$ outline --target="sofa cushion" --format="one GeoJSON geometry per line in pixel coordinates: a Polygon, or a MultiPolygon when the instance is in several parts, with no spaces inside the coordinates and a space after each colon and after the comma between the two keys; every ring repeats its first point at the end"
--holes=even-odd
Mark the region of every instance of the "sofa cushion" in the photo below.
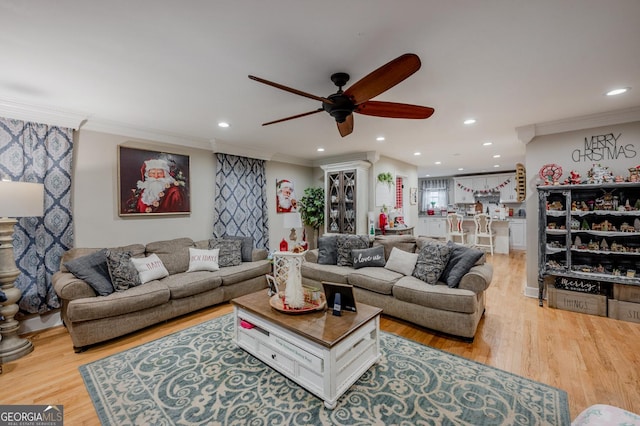
{"type": "Polygon", "coordinates": [[[393,296],[399,300],[435,309],[472,314],[477,311],[480,295],[473,292],[474,291],[455,288],[450,288],[442,282],[435,285],[425,285],[424,282],[412,276],[406,276],[397,281],[394,286],[392,292],[393,296]]]}
{"type": "Polygon", "coordinates": [[[385,256],[385,260],[388,260],[392,250],[395,247],[401,250],[412,253],[415,252],[416,246],[415,237],[408,235],[403,235],[399,236],[393,235],[387,236],[376,236],[372,246],[380,246],[384,247],[385,256]]]}
{"type": "Polygon", "coordinates": [[[83,280],[92,287],[97,294],[101,296],[105,296],[114,292],[114,288],[111,282],[106,257],[107,249],[102,249],[89,254],[87,254],[64,263],[65,268],[78,278],[83,280]]]}
{"type": "Polygon", "coordinates": [[[366,235],[338,235],[337,240],[337,265],[342,266],[353,266],[353,260],[351,251],[355,249],[362,249],[369,248],[369,237],[366,235]]]}
{"type": "Polygon", "coordinates": [[[141,284],[140,278],[137,270],[131,261],[132,253],[129,251],[120,251],[116,249],[109,249],[107,252],[107,264],[112,283],[115,291],[124,291],[131,287],[137,286],[141,284]]]}
{"type": "Polygon", "coordinates": [[[352,250],[353,264],[353,268],[358,269],[364,267],[381,267],[385,266],[384,249],[381,245],[377,247],[375,247],[364,249],[356,249],[352,250]]]}
{"type": "Polygon", "coordinates": [[[188,272],[203,271],[218,271],[220,268],[218,263],[219,249],[207,250],[198,249],[189,247],[189,252],[190,256],[188,272]]]}
{"type": "Polygon", "coordinates": [[[418,253],[418,257],[415,268],[413,272],[413,276],[429,284],[434,285],[437,283],[445,268],[450,257],[451,248],[446,244],[435,241],[425,244],[418,253]]]}
{"type": "Polygon", "coordinates": [[[269,260],[259,260],[261,261],[248,262],[244,262],[238,265],[222,268],[214,273],[221,278],[223,286],[229,286],[244,281],[246,281],[261,275],[265,275],[272,272],[272,266],[269,260]]]}
{"type": "Polygon", "coordinates": [[[414,269],[418,258],[418,254],[414,253],[410,253],[400,249],[393,247],[390,255],[384,267],[387,269],[400,273],[404,275],[412,275],[414,269]]]}
{"type": "Polygon", "coordinates": [[[223,239],[240,240],[241,242],[241,262],[248,262],[252,261],[252,254],[254,246],[254,241],[253,237],[243,236],[233,236],[225,235],[223,239]]]}
{"type": "Polygon", "coordinates": [[[193,272],[187,272],[175,274],[162,279],[161,281],[169,289],[171,299],[178,299],[194,295],[215,289],[222,285],[222,278],[218,275],[209,271],[197,271],[193,272]]]}
{"type": "Polygon", "coordinates": [[[366,267],[355,270],[347,275],[348,284],[374,292],[387,295],[391,295],[394,284],[404,275],[384,268],[376,267],[366,267]]]}
{"type": "Polygon", "coordinates": [[[458,286],[463,276],[483,257],[484,253],[480,250],[467,247],[450,241],[446,244],[451,248],[451,252],[449,260],[441,276],[441,281],[445,282],[449,287],[454,288],[458,286]]]}
{"type": "Polygon", "coordinates": [[[347,275],[355,270],[349,267],[330,265],[308,262],[303,262],[301,266],[302,277],[319,282],[326,281],[344,284],[348,284],[347,275]]]}
{"type": "Polygon", "coordinates": [[[337,265],[337,235],[325,235],[318,238],[318,259],[317,263],[327,265],[337,265]]]}
{"type": "Polygon", "coordinates": [[[166,285],[158,281],[154,281],[142,286],[134,287],[122,292],[115,292],[107,296],[101,297],[92,297],[73,300],[69,302],[67,309],[67,317],[70,322],[86,321],[121,315],[126,315],[134,312],[164,304],[169,301],[170,293],[166,285]]]}
{"type": "Polygon", "coordinates": [[[160,258],[156,254],[152,254],[144,258],[132,258],[131,261],[138,272],[140,279],[140,283],[144,284],[150,281],[160,279],[169,275],[168,271],[165,267],[160,258]]]}
{"type": "Polygon", "coordinates": [[[146,245],[146,255],[155,254],[159,257],[169,274],[173,274],[187,271],[189,264],[189,247],[194,247],[194,241],[190,238],[177,238],[177,239],[153,242],[146,245]]]}
{"type": "Polygon", "coordinates": [[[242,244],[241,240],[215,238],[209,240],[209,249],[219,249],[219,258],[218,262],[220,267],[228,267],[240,265],[242,262],[241,246],[242,244]]]}

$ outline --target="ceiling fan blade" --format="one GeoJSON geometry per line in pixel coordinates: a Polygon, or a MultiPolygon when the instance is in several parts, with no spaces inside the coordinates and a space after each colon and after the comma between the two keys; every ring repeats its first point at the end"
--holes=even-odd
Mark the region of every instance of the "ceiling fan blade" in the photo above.
{"type": "Polygon", "coordinates": [[[346,118],[342,123],[337,123],[337,126],[341,136],[344,137],[352,133],[354,124],[353,114],[349,114],[346,118]]]}
{"type": "Polygon", "coordinates": [[[391,118],[420,119],[425,119],[430,117],[435,111],[434,108],[401,103],[374,101],[369,101],[358,105],[355,111],[361,114],[366,115],[391,118]]]}
{"type": "Polygon", "coordinates": [[[312,99],[332,105],[333,105],[333,101],[326,98],[317,96],[295,89],[273,82],[257,77],[250,75],[248,77],[253,80],[262,83],[285,91],[312,99]]]}
{"type": "Polygon", "coordinates": [[[417,71],[421,65],[418,55],[407,53],[395,59],[375,70],[355,83],[344,92],[357,105],[367,101],[382,93],[396,85],[417,71]]]}
{"type": "Polygon", "coordinates": [[[281,122],[306,116],[314,114],[323,111],[323,108],[319,108],[319,109],[312,111],[280,119],[269,122],[263,123],[262,126],[264,126],[281,122]]]}

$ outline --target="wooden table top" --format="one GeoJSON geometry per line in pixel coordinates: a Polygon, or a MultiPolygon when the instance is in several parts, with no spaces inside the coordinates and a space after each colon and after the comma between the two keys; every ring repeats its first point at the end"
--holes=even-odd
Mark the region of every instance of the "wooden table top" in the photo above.
{"type": "Polygon", "coordinates": [[[361,303],[356,302],[357,312],[342,311],[342,316],[334,316],[330,310],[319,311],[301,314],[289,314],[280,312],[271,307],[266,289],[233,299],[231,303],[263,318],[292,332],[305,337],[323,346],[331,348],[367,322],[381,313],[382,309],[361,303]]]}

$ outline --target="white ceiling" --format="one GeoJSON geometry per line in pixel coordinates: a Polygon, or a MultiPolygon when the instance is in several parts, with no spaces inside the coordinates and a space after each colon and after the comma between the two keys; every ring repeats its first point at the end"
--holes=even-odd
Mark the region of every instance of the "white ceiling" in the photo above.
{"type": "Polygon", "coordinates": [[[98,129],[108,125],[196,140],[277,159],[290,158],[305,161],[370,150],[418,166],[419,174],[436,176],[507,170],[524,161],[525,145],[517,139],[515,127],[640,106],[640,1],[634,0],[395,0],[333,0],[313,1],[291,0],[108,0],[1,0],[0,7],[0,101],[76,113],[88,117],[84,127],[98,129]],[[354,133],[341,139],[332,118],[325,112],[265,127],[261,123],[317,109],[320,103],[249,80],[251,74],[323,97],[337,91],[329,77],[333,72],[349,72],[352,83],[406,51],[419,55],[423,68],[403,82],[374,99],[430,106],[437,112],[428,120],[401,120],[355,115],[354,133]],[[633,87],[629,93],[616,97],[604,97],[604,92],[619,86],[633,87]],[[469,116],[478,119],[473,127],[461,124],[469,116]],[[216,126],[220,119],[232,125],[225,130],[216,126]],[[386,137],[386,142],[375,142],[378,135],[386,137]],[[486,140],[494,143],[489,147],[481,146],[486,140]]]}

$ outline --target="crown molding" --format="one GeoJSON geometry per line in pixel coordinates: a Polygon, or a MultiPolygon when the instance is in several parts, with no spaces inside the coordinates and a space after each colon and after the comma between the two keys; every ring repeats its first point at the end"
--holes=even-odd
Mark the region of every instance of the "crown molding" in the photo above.
{"type": "Polygon", "coordinates": [[[586,129],[640,121],[640,106],[625,109],[594,114],[529,125],[517,127],[516,131],[518,138],[522,143],[527,144],[536,137],[546,135],[586,129]]]}
{"type": "Polygon", "coordinates": [[[0,99],[0,116],[7,118],[20,120],[28,122],[41,123],[54,126],[69,128],[76,130],[79,129],[83,122],[87,120],[87,115],[82,113],[74,112],[33,104],[23,103],[5,99],[0,99]]]}

